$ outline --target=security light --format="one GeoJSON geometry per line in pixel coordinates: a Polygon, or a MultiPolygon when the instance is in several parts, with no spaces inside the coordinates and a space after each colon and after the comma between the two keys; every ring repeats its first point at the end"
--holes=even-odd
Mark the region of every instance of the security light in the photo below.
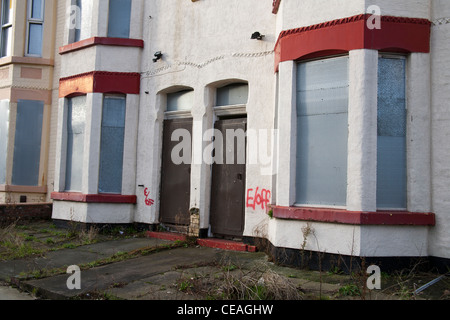
{"type": "Polygon", "coordinates": [[[162,58],[163,54],[159,51],[154,54],[155,58],[154,57],[153,62],[156,62],[162,58]]]}
{"type": "Polygon", "coordinates": [[[263,40],[261,39],[266,36],[263,35],[262,36],[260,32],[254,32],[251,37],[251,39],[256,40],[263,40]]]}

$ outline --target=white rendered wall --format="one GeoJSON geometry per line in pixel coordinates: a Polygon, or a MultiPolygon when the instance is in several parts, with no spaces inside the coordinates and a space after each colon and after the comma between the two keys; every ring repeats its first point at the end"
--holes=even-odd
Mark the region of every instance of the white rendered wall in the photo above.
{"type": "Polygon", "coordinates": [[[125,224],[134,223],[133,218],[134,206],[130,204],[106,204],[84,203],[64,201],[53,201],[53,212],[52,219],[58,220],[73,221],[84,223],[93,224],[97,223],[100,224],[104,223],[107,224],[125,224]]]}
{"type": "Polygon", "coordinates": [[[450,168],[450,149],[449,145],[450,137],[450,92],[449,88],[450,78],[450,56],[448,53],[450,49],[450,2],[443,0],[433,0],[433,22],[431,34],[431,81],[432,137],[431,147],[432,151],[432,209],[436,216],[436,227],[430,228],[429,247],[430,255],[438,257],[450,258],[450,168]]]}
{"type": "Polygon", "coordinates": [[[376,211],[376,182],[377,160],[377,98],[378,50],[354,50],[349,53],[349,110],[348,114],[349,130],[348,144],[347,197],[347,210],[352,211],[367,211],[372,212],[376,211]]]}
{"type": "Polygon", "coordinates": [[[296,142],[297,125],[296,98],[296,78],[297,70],[296,63],[292,61],[286,61],[279,64],[279,81],[278,106],[278,127],[279,129],[277,147],[278,147],[277,155],[278,159],[276,162],[278,167],[277,172],[277,187],[276,185],[277,195],[276,204],[280,206],[292,206],[295,202],[295,192],[296,142]]]}
{"type": "MultiPolygon", "coordinates": [[[[274,99],[273,66],[274,60],[273,49],[275,42],[274,28],[276,17],[272,13],[272,2],[250,1],[201,1],[197,2],[171,0],[163,2],[146,2],[144,18],[150,17],[144,28],[145,52],[142,64],[143,68],[138,150],[137,184],[145,187],[138,187],[138,202],[136,216],[138,222],[157,223],[159,212],[159,194],[162,140],[162,129],[165,107],[165,96],[171,87],[174,92],[178,86],[194,88],[194,105],[190,114],[193,119],[194,129],[201,133],[213,127],[215,117],[213,111],[216,87],[224,84],[228,80],[249,81],[249,98],[246,108],[248,119],[248,128],[272,130],[273,126],[273,107],[274,99]],[[154,205],[146,206],[144,192],[145,188],[151,191],[151,198],[156,200],[154,205]],[[257,30],[266,36],[262,41],[249,39],[257,30]],[[155,64],[152,60],[155,51],[163,52],[163,58],[155,64]],[[256,19],[247,18],[250,12],[256,19]]],[[[193,164],[191,170],[191,207],[200,208],[200,228],[209,228],[210,181],[211,177],[210,166],[203,163],[193,164]]],[[[272,175],[261,175],[259,165],[247,165],[247,174],[246,189],[258,187],[271,190],[272,175]]],[[[245,235],[251,235],[256,226],[266,219],[266,210],[247,208],[246,215],[245,235]]],[[[195,158],[202,157],[202,147],[211,143],[195,140],[193,151],[195,158]]]]}
{"type": "Polygon", "coordinates": [[[310,251],[318,251],[331,254],[352,255],[358,256],[361,252],[361,241],[362,235],[361,226],[314,222],[298,221],[294,221],[275,219],[269,221],[269,240],[274,246],[282,248],[302,249],[310,251]]]}

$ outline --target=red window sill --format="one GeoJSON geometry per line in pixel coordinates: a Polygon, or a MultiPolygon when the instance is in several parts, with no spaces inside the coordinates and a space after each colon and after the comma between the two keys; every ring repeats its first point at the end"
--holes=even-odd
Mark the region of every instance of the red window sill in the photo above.
{"type": "Polygon", "coordinates": [[[66,45],[59,48],[59,54],[62,55],[74,51],[79,50],[93,46],[97,45],[120,46],[132,47],[143,48],[144,46],[144,41],[139,39],[118,38],[100,37],[93,37],[66,45]]]}
{"type": "Polygon", "coordinates": [[[87,194],[68,192],[64,193],[58,192],[54,192],[50,195],[53,200],[64,201],[76,202],[89,203],[104,203],[127,204],[137,204],[137,196],[133,195],[124,195],[102,194],[87,194]]]}
{"type": "Polygon", "coordinates": [[[435,226],[435,213],[424,213],[400,211],[388,211],[366,212],[353,212],[344,210],[321,208],[287,207],[272,206],[273,214],[274,218],[282,219],[308,221],[358,225],[402,225],[425,226],[435,226]]]}

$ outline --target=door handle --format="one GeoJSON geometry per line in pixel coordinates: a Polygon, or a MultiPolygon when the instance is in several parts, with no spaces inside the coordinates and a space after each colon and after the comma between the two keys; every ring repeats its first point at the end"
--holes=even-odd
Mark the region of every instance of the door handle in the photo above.
{"type": "Polygon", "coordinates": [[[243,178],[243,177],[242,173],[238,173],[236,177],[238,180],[242,180],[243,178]]]}

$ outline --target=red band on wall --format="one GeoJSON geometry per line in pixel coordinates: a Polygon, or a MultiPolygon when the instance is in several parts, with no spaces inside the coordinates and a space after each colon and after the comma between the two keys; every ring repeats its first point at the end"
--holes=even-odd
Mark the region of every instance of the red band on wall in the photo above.
{"type": "Polygon", "coordinates": [[[422,52],[426,53],[430,52],[430,32],[431,24],[429,20],[425,19],[407,18],[383,16],[378,18],[381,20],[381,29],[370,29],[367,22],[372,15],[366,14],[346,18],[327,22],[311,26],[288,30],[281,32],[275,47],[275,68],[277,72],[279,62],[296,60],[313,55],[320,55],[321,52],[325,55],[330,52],[347,52],[351,50],[364,49],[370,49],[391,52],[422,52]]]}
{"type": "Polygon", "coordinates": [[[50,195],[53,200],[62,201],[78,202],[89,203],[105,203],[128,204],[137,204],[137,196],[133,195],[124,195],[102,194],[85,194],[68,192],[66,193],[54,192],[50,195]]]}
{"type": "Polygon", "coordinates": [[[98,45],[113,46],[131,47],[142,48],[144,47],[144,41],[139,39],[120,38],[100,37],[94,37],[86,39],[80,41],[63,46],[59,48],[59,54],[61,55],[78,50],[84,49],[89,47],[98,45]]]}
{"type": "Polygon", "coordinates": [[[66,97],[75,94],[100,93],[140,94],[140,73],[134,73],[107,72],[99,71],[95,71],[93,72],[86,73],[60,79],[59,94],[60,98],[66,97]]]}
{"type": "Polygon", "coordinates": [[[273,217],[280,219],[335,223],[357,225],[404,225],[427,226],[435,226],[435,214],[431,213],[423,213],[396,211],[359,212],[353,212],[344,210],[321,208],[284,207],[276,206],[272,206],[273,217]]]}
{"type": "Polygon", "coordinates": [[[277,14],[281,3],[281,0],[273,0],[273,8],[272,12],[273,14],[277,14]]]}

